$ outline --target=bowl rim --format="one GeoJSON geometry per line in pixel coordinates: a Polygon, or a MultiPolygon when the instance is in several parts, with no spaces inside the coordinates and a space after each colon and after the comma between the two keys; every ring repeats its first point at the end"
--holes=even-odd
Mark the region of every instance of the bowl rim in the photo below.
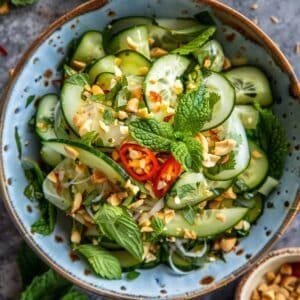
{"type": "MultiPolygon", "coordinates": [[[[107,290],[101,289],[84,282],[68,273],[62,266],[56,264],[33,239],[32,235],[28,234],[21,220],[15,211],[7,189],[7,185],[4,174],[3,160],[3,156],[1,151],[0,162],[0,192],[5,207],[19,232],[29,246],[35,251],[37,255],[59,274],[74,284],[90,292],[100,295],[116,299],[146,299],[150,299],[151,297],[121,293],[117,291],[107,290]]],[[[110,0],[91,0],[74,8],[60,17],[52,23],[34,40],[18,62],[11,77],[9,79],[1,99],[0,110],[1,108],[0,139],[0,149],[3,149],[3,138],[4,118],[11,93],[13,89],[14,85],[29,59],[40,45],[56,30],[68,21],[80,15],[96,10],[100,9],[107,4],[110,0]]],[[[245,16],[229,6],[223,3],[213,0],[194,0],[196,3],[208,5],[213,9],[224,12],[235,19],[239,20],[258,36],[260,40],[264,41],[265,46],[276,59],[281,68],[289,77],[291,85],[291,90],[295,98],[300,96],[300,83],[291,65],[288,60],[282,52],[269,36],[253,22],[245,16]]],[[[246,263],[221,281],[216,284],[212,284],[202,289],[174,296],[160,296],[160,298],[177,299],[189,299],[207,294],[230,283],[235,279],[243,274],[253,266],[256,260],[269,250],[274,243],[283,235],[293,220],[300,208],[300,193],[298,193],[294,199],[295,209],[290,210],[278,230],[274,235],[255,256],[251,257],[246,263]]]]}
{"type": "Polygon", "coordinates": [[[276,259],[282,257],[290,257],[290,255],[298,255],[300,260],[300,247],[289,247],[287,248],[282,248],[271,252],[257,261],[253,266],[251,270],[243,276],[242,280],[239,283],[235,293],[235,300],[243,300],[241,297],[246,283],[254,273],[258,271],[258,267],[261,267],[266,264],[269,260],[274,258],[276,259]]]}

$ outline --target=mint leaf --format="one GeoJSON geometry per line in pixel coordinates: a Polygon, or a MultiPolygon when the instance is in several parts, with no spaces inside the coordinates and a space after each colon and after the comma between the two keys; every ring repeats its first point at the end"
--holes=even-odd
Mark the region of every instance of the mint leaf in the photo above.
{"type": "Polygon", "coordinates": [[[63,67],[65,77],[69,77],[73,75],[77,74],[77,71],[72,68],[66,64],[64,64],[63,67]]]}
{"type": "Polygon", "coordinates": [[[185,170],[189,171],[190,170],[197,172],[199,171],[201,167],[202,155],[202,151],[201,144],[196,140],[192,138],[186,138],[183,142],[179,141],[172,143],[171,147],[171,151],[177,161],[181,163],[185,170]]]}
{"type": "Polygon", "coordinates": [[[95,131],[92,131],[88,132],[81,137],[81,142],[89,146],[95,145],[95,146],[99,147],[103,146],[103,142],[101,138],[100,137],[99,133],[95,131]]]}
{"type": "Polygon", "coordinates": [[[188,43],[184,45],[179,48],[172,51],[172,53],[182,55],[187,55],[197,50],[207,42],[211,36],[215,33],[216,29],[216,28],[211,26],[203,30],[199,36],[188,43]]]}
{"type": "Polygon", "coordinates": [[[106,100],[106,98],[105,94],[100,94],[96,95],[92,95],[88,97],[88,100],[99,103],[104,102],[102,101],[106,100]]]}
{"type": "Polygon", "coordinates": [[[131,136],[138,142],[142,145],[151,149],[155,151],[169,151],[171,145],[175,138],[172,127],[169,123],[165,122],[161,122],[154,119],[138,119],[129,123],[129,131],[131,136]]]}
{"type": "Polygon", "coordinates": [[[98,275],[104,278],[111,279],[120,279],[122,271],[121,266],[117,258],[113,256],[107,251],[93,245],[85,244],[87,245],[81,245],[75,248],[81,255],[85,257],[91,266],[94,272],[98,275]]]}
{"type": "Polygon", "coordinates": [[[68,77],[65,81],[65,83],[76,85],[83,86],[89,84],[90,84],[90,79],[88,74],[84,73],[78,73],[68,77]]]}
{"type": "Polygon", "coordinates": [[[178,186],[176,190],[177,196],[181,199],[183,199],[188,196],[191,198],[191,195],[195,195],[195,193],[197,197],[199,195],[198,190],[195,184],[184,184],[186,185],[178,186]]]}
{"type": "Polygon", "coordinates": [[[194,209],[190,206],[187,206],[182,210],[183,216],[187,222],[191,225],[193,225],[195,221],[196,213],[194,209]]]}
{"type": "Polygon", "coordinates": [[[205,90],[204,85],[201,85],[198,90],[194,91],[184,94],[179,98],[179,102],[176,111],[174,119],[174,127],[175,131],[188,132],[192,133],[194,135],[199,132],[205,123],[211,120],[212,110],[210,104],[209,97],[205,95],[205,90]]]}
{"type": "Polygon", "coordinates": [[[35,99],[35,95],[31,95],[27,98],[26,102],[25,107],[26,109],[35,99]]]}
{"type": "Polygon", "coordinates": [[[15,140],[17,148],[18,154],[18,158],[21,159],[22,155],[22,148],[21,139],[18,131],[18,127],[16,125],[15,130],[15,140]]]}
{"type": "Polygon", "coordinates": [[[154,217],[151,221],[151,225],[156,235],[160,235],[163,231],[165,226],[163,220],[157,217],[154,217]]]}
{"type": "Polygon", "coordinates": [[[108,237],[124,248],[136,258],[142,261],[143,255],[143,244],[142,242],[139,228],[135,221],[124,208],[111,206],[111,205],[104,204],[97,212],[94,218],[101,231],[108,237]]]}
{"type": "Polygon", "coordinates": [[[105,108],[104,112],[103,113],[103,120],[106,125],[110,125],[114,120],[114,115],[113,110],[109,108],[105,108]]]}
{"type": "Polygon", "coordinates": [[[40,275],[45,272],[48,268],[37,256],[27,245],[24,241],[22,241],[19,249],[17,255],[17,262],[20,272],[22,280],[23,285],[23,289],[24,288],[32,281],[34,277],[40,275]]]}
{"type": "Polygon", "coordinates": [[[260,144],[267,154],[269,161],[269,175],[277,179],[281,177],[284,166],[286,156],[288,152],[288,146],[286,134],[284,129],[279,119],[275,116],[271,110],[261,108],[259,104],[255,102],[255,108],[259,111],[260,115],[260,120],[258,128],[258,137],[260,144]]]}
{"type": "Polygon", "coordinates": [[[30,285],[26,289],[21,296],[21,300],[39,300],[43,299],[48,300],[53,299],[57,299],[60,294],[64,289],[70,285],[66,280],[61,277],[52,270],[49,270],[43,274],[34,278],[30,285]]]}
{"type": "Polygon", "coordinates": [[[16,6],[23,6],[30,5],[38,1],[39,0],[11,0],[11,3],[16,6]]]}
{"type": "Polygon", "coordinates": [[[88,296],[78,291],[73,287],[72,287],[60,300],[89,300],[88,296]]]}
{"type": "Polygon", "coordinates": [[[37,221],[33,223],[31,227],[32,231],[42,235],[48,235],[52,233],[55,227],[56,219],[56,209],[54,205],[53,205],[45,199],[43,200],[47,201],[43,207],[42,209],[40,204],[41,215],[37,221]]]}
{"type": "Polygon", "coordinates": [[[126,278],[131,281],[134,280],[139,277],[140,273],[141,272],[134,271],[130,271],[129,273],[128,271],[126,278]]]}

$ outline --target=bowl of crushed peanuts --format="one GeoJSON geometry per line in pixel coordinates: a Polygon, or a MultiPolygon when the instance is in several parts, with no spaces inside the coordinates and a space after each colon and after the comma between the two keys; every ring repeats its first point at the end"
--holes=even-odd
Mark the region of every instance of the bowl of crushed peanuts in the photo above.
{"type": "Polygon", "coordinates": [[[300,300],[300,248],[285,248],[283,249],[277,250],[270,253],[265,257],[256,263],[256,264],[250,272],[244,276],[237,289],[236,293],[235,300],[300,300]]]}

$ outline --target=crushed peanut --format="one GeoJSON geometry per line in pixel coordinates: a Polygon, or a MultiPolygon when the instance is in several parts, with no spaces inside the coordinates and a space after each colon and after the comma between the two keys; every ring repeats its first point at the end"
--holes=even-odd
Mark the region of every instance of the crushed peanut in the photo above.
{"type": "Polygon", "coordinates": [[[142,205],[143,205],[144,201],[143,199],[140,199],[136,201],[131,204],[130,204],[128,208],[132,209],[136,209],[142,205]]]}
{"type": "Polygon", "coordinates": [[[275,16],[271,16],[270,19],[274,24],[277,24],[281,21],[275,16]]]}
{"type": "Polygon", "coordinates": [[[82,202],[83,198],[82,200],[82,194],[79,192],[77,192],[74,197],[74,199],[71,212],[72,214],[79,210],[80,206],[81,207],[82,202]]]}
{"type": "Polygon", "coordinates": [[[149,72],[149,68],[145,66],[140,68],[139,69],[138,71],[139,75],[144,76],[149,72]]]}
{"type": "Polygon", "coordinates": [[[152,58],[157,58],[167,54],[168,53],[167,51],[163,49],[158,47],[154,47],[152,50],[151,48],[150,55],[152,58]]]}
{"type": "Polygon", "coordinates": [[[190,239],[194,240],[197,239],[197,235],[193,230],[183,229],[184,235],[183,237],[186,239],[190,239]]]}
{"type": "Polygon", "coordinates": [[[236,199],[237,197],[236,193],[234,192],[232,187],[231,187],[227,189],[222,195],[224,198],[229,199],[236,199]]]}
{"type": "Polygon", "coordinates": [[[254,159],[258,159],[262,157],[262,155],[259,151],[255,150],[253,150],[251,154],[251,155],[254,159]]]}
{"type": "Polygon", "coordinates": [[[238,238],[233,237],[231,238],[222,238],[220,242],[220,247],[224,252],[228,252],[232,251],[235,245],[236,245],[237,239],[238,238]]]}
{"type": "Polygon", "coordinates": [[[256,10],[258,8],[258,4],[257,3],[253,3],[250,7],[252,10],[256,10]]]}
{"type": "Polygon", "coordinates": [[[138,43],[137,43],[129,36],[127,36],[126,40],[127,42],[127,46],[128,44],[129,48],[136,51],[137,50],[139,46],[138,43]]]}
{"type": "Polygon", "coordinates": [[[231,66],[231,62],[229,58],[225,57],[223,65],[223,70],[227,70],[231,68],[232,64],[231,66]]]}
{"type": "Polygon", "coordinates": [[[81,234],[79,230],[75,229],[73,230],[72,230],[70,239],[72,243],[77,244],[79,244],[81,240],[81,234]]]}
{"type": "Polygon", "coordinates": [[[70,146],[66,145],[65,144],[64,149],[65,151],[69,157],[75,160],[79,155],[79,152],[75,149],[70,146]]]}
{"type": "Polygon", "coordinates": [[[234,148],[236,144],[236,141],[233,139],[226,139],[224,140],[219,142],[215,142],[214,154],[220,156],[225,155],[231,152],[234,148]]]}
{"type": "Polygon", "coordinates": [[[131,98],[128,102],[126,106],[126,110],[129,112],[136,113],[138,112],[139,99],[137,98],[131,98]]]}
{"type": "Polygon", "coordinates": [[[300,42],[297,42],[295,46],[295,49],[294,50],[296,54],[300,55],[300,42]]]}

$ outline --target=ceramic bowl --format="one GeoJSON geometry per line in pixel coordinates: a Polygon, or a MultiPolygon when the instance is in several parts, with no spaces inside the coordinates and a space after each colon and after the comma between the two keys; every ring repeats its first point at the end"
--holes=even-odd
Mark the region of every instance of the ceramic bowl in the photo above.
{"type": "Polygon", "coordinates": [[[291,263],[300,262],[300,248],[284,248],[270,253],[265,257],[257,262],[253,267],[251,271],[245,275],[239,284],[238,289],[237,287],[236,293],[235,300],[251,300],[251,296],[253,291],[258,285],[264,281],[264,276],[267,272],[272,271],[277,271],[280,266],[285,263],[291,263]]]}
{"type": "Polygon", "coordinates": [[[56,271],[77,285],[92,292],[120,299],[121,297],[129,299],[163,297],[178,299],[195,297],[212,291],[228,283],[249,268],[272,244],[285,230],[295,215],[295,208],[300,201],[297,195],[299,184],[299,130],[300,108],[299,103],[293,98],[300,95],[300,85],[289,62],[275,44],[252,22],[234,10],[215,0],[143,0],[133,1],[115,0],[107,2],[102,0],[93,0],[82,5],[69,12],[54,23],[34,42],[19,63],[4,95],[1,119],[1,182],[4,202],[17,227],[30,246],[56,271]],[[84,261],[71,259],[69,244],[69,226],[64,217],[60,217],[53,234],[46,237],[31,233],[30,226],[37,218],[39,213],[35,205],[22,195],[26,182],[18,157],[18,153],[14,137],[16,126],[20,134],[23,147],[23,156],[37,157],[39,148],[37,139],[29,129],[27,123],[34,113],[34,104],[25,108],[28,95],[40,95],[58,90],[54,83],[62,76],[57,70],[70,41],[87,30],[101,29],[114,18],[133,15],[169,17],[189,17],[202,10],[210,10],[218,26],[217,37],[224,47],[226,54],[235,64],[246,63],[260,66],[270,77],[276,103],[274,109],[283,122],[290,141],[290,153],[287,159],[283,176],[277,191],[273,193],[267,201],[264,213],[252,230],[250,236],[241,240],[235,252],[226,255],[226,263],[219,261],[209,264],[204,268],[181,277],[174,276],[166,266],[159,266],[153,269],[141,271],[141,275],[134,281],[119,280],[107,281],[95,276],[88,271],[88,267],[84,261]]]}

